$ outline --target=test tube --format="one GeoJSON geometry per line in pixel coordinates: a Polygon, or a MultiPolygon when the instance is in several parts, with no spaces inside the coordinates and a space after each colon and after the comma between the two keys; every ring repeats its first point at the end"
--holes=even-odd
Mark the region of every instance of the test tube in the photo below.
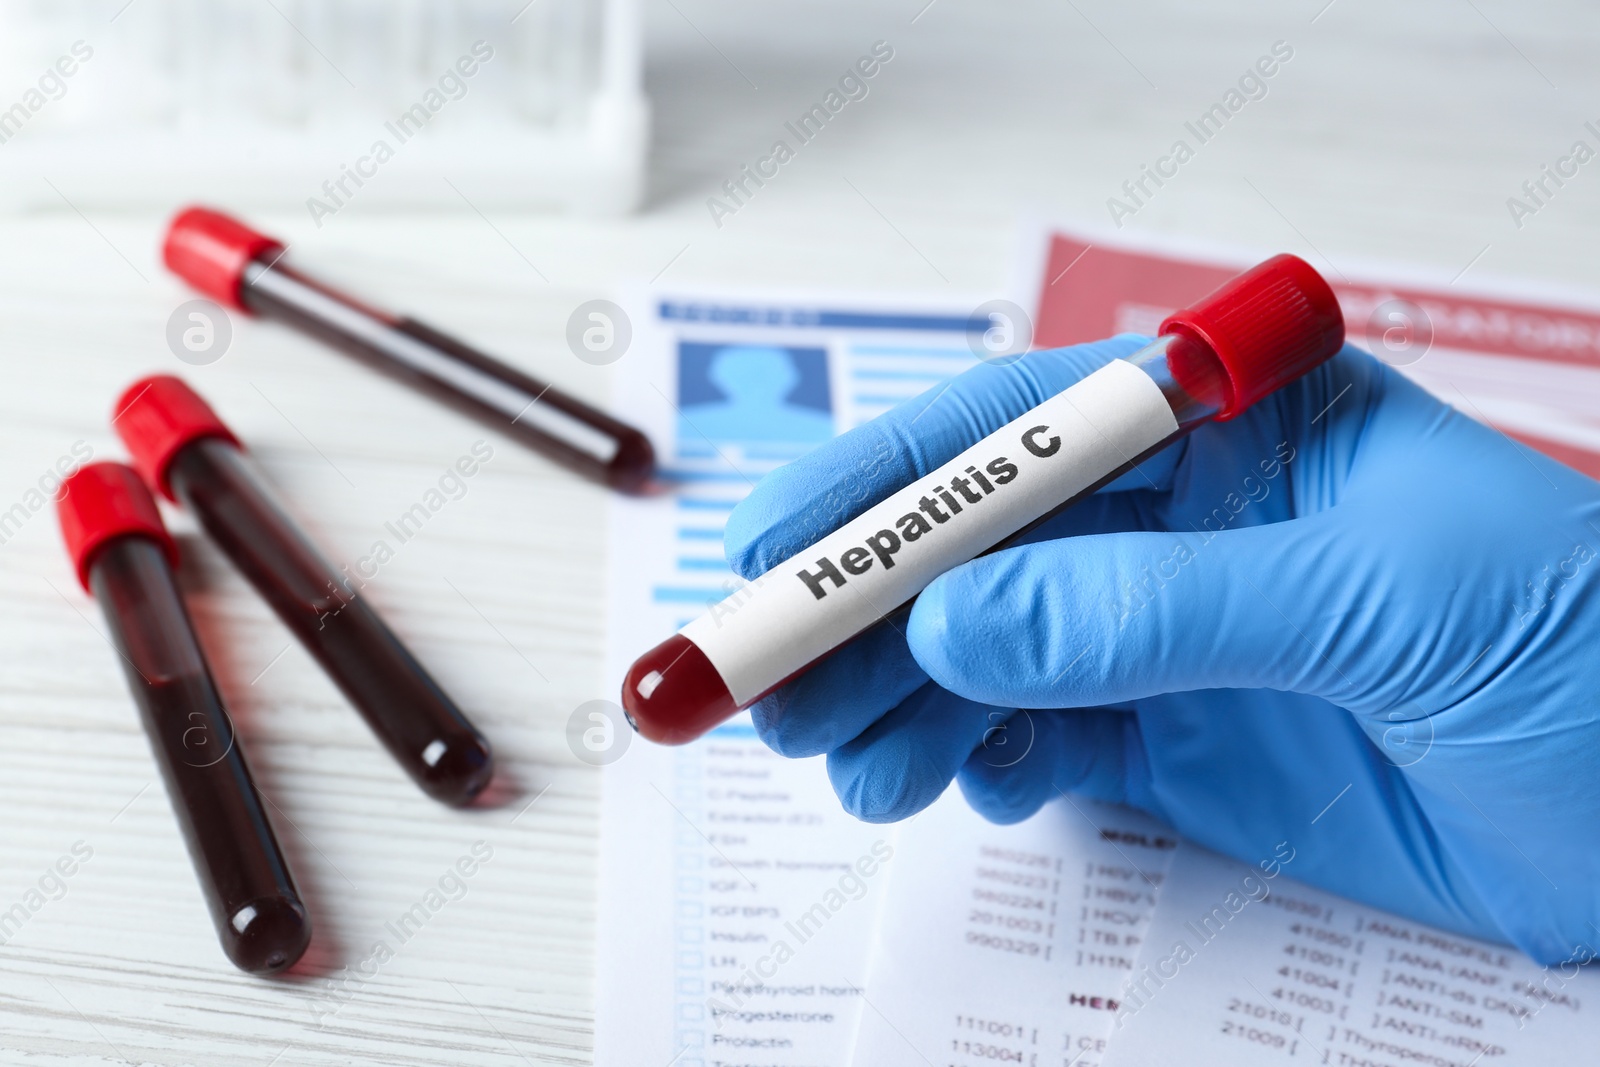
{"type": "Polygon", "coordinates": [[[310,923],[253,781],[240,744],[192,628],[173,575],[178,553],[160,518],[156,504],[134,470],[118,463],[88,464],[66,480],[57,507],[62,534],[82,584],[100,604],[182,832],[225,954],[239,969],[265,975],[283,970],[300,958],[310,941],[310,923]]]}
{"type": "Polygon", "coordinates": [[[208,208],[192,207],[180,212],[170,224],[162,252],[167,267],[223,306],[284,322],[466,413],[585,476],[624,492],[644,491],[655,474],[654,452],[648,438],[640,431],[553,387],[414,319],[382,312],[304,275],[283,261],[285,245],[226,215],[208,208]]]}
{"type": "Polygon", "coordinates": [[[428,795],[447,804],[466,805],[484,789],[494,772],[489,745],[370,606],[304,534],[244,452],[237,439],[200,396],[177,377],[157,375],[134,382],[119,399],[113,422],[145,480],[169,499],[181,502],[195,514],[205,532],[228,556],[347,697],[393,757],[428,795]]]}
{"type": "Polygon", "coordinates": [[[837,647],[912,601],[937,575],[1004,544],[1129,470],[1133,465],[1208,421],[1232,419],[1263,397],[1329,359],[1343,345],[1344,325],[1336,297],[1316,271],[1296,256],[1279,255],[1232,279],[1202,301],[1165,319],[1154,342],[1125,358],[1113,361],[997,430],[937,469],[890,494],[810,547],[766,572],[637,660],[625,676],[621,701],[629,721],[646,738],[671,745],[691,741],[801,673],[837,647]]]}

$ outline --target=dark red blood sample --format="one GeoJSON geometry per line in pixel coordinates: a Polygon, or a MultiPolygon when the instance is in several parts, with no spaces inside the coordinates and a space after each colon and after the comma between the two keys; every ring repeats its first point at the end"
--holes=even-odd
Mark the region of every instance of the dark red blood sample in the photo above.
{"type": "Polygon", "coordinates": [[[169,565],[176,553],[147,491],[134,470],[116,463],[90,464],[67,480],[58,508],[63,533],[84,582],[100,603],[193,863],[224,952],[238,968],[268,975],[292,966],[309,944],[311,925],[253,781],[241,746],[196,639],[169,565]]]}
{"type": "Polygon", "coordinates": [[[282,262],[285,246],[222,213],[203,208],[188,208],[173,219],[163,248],[166,265],[200,290],[237,309],[284,322],[400,380],[514,438],[575,471],[617,489],[632,492],[646,488],[655,473],[654,450],[645,434],[550,385],[417,321],[380,311],[310,278],[282,262]]]}
{"type": "Polygon", "coordinates": [[[630,725],[648,740],[671,745],[687,743],[714,728],[738,709],[719,673],[701,650],[682,634],[675,634],[635,661],[623,681],[622,704],[630,725]]]}
{"type": "Polygon", "coordinates": [[[130,385],[119,405],[115,424],[147,479],[194,512],[205,532],[234,563],[361,714],[392,756],[429,796],[449,804],[467,804],[485,788],[494,773],[490,746],[363,598],[351,588],[350,580],[328,562],[289,516],[231,435],[202,399],[177,378],[156,376],[130,385]]]}

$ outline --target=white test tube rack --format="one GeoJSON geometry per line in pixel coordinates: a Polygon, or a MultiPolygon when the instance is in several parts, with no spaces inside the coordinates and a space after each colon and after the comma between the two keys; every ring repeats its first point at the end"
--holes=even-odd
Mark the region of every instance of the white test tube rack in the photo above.
{"type": "Polygon", "coordinates": [[[0,209],[87,207],[167,208],[195,199],[243,209],[309,207],[313,197],[333,207],[555,207],[602,215],[631,211],[642,195],[650,118],[641,83],[642,54],[636,0],[0,0],[0,209]],[[456,66],[481,40],[494,52],[466,78],[456,66]],[[346,167],[368,172],[359,185],[347,177],[335,198],[346,167]],[[393,152],[380,163],[373,157],[380,140],[393,152]],[[455,70],[464,92],[446,77],[455,70]]]}

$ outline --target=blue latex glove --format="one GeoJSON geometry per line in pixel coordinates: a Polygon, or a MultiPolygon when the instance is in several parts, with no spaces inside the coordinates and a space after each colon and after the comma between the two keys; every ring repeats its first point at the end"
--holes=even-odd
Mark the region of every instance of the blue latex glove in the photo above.
{"type": "MultiPolygon", "coordinates": [[[[880,625],[753,709],[766,743],[787,756],[828,753],[828,773],[847,810],[868,821],[902,820],[934,801],[954,778],[976,810],[998,823],[1021,820],[1064,791],[1144,808],[1200,844],[1255,864],[1286,840],[1295,850],[1291,876],[1437,926],[1516,945],[1546,964],[1570,959],[1600,938],[1600,485],[1447,407],[1363,352],[1351,349],[1231,422],[1205,426],[1010,548],[958,567],[930,585],[902,625],[880,625]]],[[[1109,360],[1136,350],[1144,340],[1128,336],[975,368],[767,477],[734,513],[727,527],[727,556],[736,571],[751,578],[1109,360]]]]}

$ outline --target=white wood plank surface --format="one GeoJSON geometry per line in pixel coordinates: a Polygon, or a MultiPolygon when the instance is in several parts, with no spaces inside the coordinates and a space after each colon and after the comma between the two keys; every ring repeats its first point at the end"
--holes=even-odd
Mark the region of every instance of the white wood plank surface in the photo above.
{"type": "MultiPolygon", "coordinates": [[[[421,797],[251,591],[177,513],[192,609],[309,902],[318,931],[310,963],[286,981],[235,973],[221,956],[97,609],[74,583],[47,508],[0,547],[0,914],[79,841],[94,853],[0,948],[0,1062],[38,1064],[584,1064],[591,1058],[597,777],[566,750],[568,713],[601,693],[603,494],[473,424],[282,329],[236,319],[232,350],[211,367],[182,366],[162,339],[168,314],[189,295],[156,262],[160,218],[81,215],[65,203],[59,212],[0,222],[0,512],[81,439],[101,458],[121,455],[106,422],[113,395],[136,374],[182,372],[245,438],[314,532],[340,560],[354,560],[480,436],[493,441],[496,456],[374,579],[368,594],[496,745],[506,792],[496,807],[451,813],[421,797]],[[466,888],[370,978],[336,984],[459,856],[481,839],[494,853],[466,888]]],[[[1003,291],[1018,217],[1031,212],[1107,225],[1106,202],[1279,39],[1295,56],[1129,225],[1300,253],[1323,265],[1374,257],[1600,289],[1600,162],[1588,164],[1518,230],[1505,201],[1580,138],[1599,113],[1600,10],[1571,1],[1534,7],[1498,0],[1115,4],[1107,0],[999,5],[957,0],[790,5],[674,0],[650,5],[649,86],[657,107],[652,202],[640,217],[604,222],[535,215],[382,215],[356,204],[316,230],[304,214],[257,220],[292,241],[298,262],[467,337],[583,395],[603,400],[608,379],[564,350],[566,315],[628,278],[924,291],[1003,291]],[[855,101],[719,229],[704,204],[881,38],[896,54],[855,101]]],[[[20,92],[32,75],[3,71],[0,103],[20,92]]],[[[74,174],[54,180],[70,203],[74,174]]]]}

